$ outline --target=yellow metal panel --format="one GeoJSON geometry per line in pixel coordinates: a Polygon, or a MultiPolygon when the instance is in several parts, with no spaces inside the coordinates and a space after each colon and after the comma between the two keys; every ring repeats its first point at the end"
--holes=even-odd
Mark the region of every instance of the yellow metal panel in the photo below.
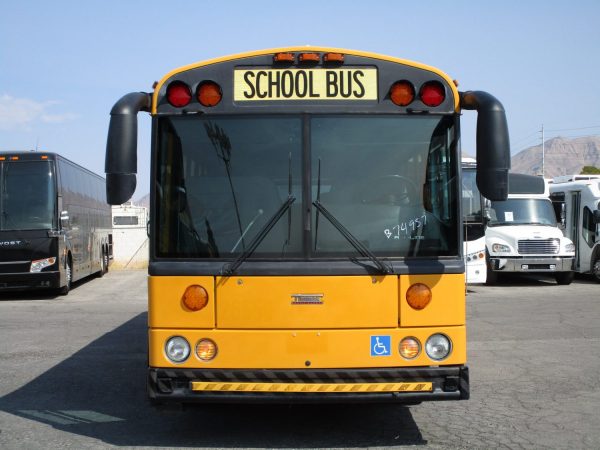
{"type": "Polygon", "coordinates": [[[436,275],[401,275],[399,283],[400,325],[404,327],[419,326],[440,326],[461,325],[465,324],[465,281],[464,274],[438,274],[436,275]],[[421,310],[416,310],[409,306],[406,300],[406,292],[410,286],[416,283],[422,283],[430,287],[432,291],[432,299],[428,306],[421,310]]]}
{"type": "Polygon", "coordinates": [[[148,280],[148,296],[149,306],[148,319],[150,328],[213,328],[215,324],[215,309],[214,278],[209,276],[168,276],[150,276],[148,280]],[[199,311],[189,311],[182,302],[182,297],[187,287],[196,284],[204,287],[209,295],[207,307],[199,311]]]}
{"type": "Polygon", "coordinates": [[[217,302],[217,328],[253,329],[368,328],[396,327],[398,322],[398,276],[296,276],[294,277],[237,277],[217,278],[216,290],[217,302]]]}
{"type": "Polygon", "coordinates": [[[246,383],[224,382],[191,382],[192,391],[215,392],[258,392],[311,393],[336,393],[341,392],[348,393],[361,392],[359,393],[382,392],[430,392],[434,389],[432,382],[390,383],[278,383],[246,383]]]}
{"type": "Polygon", "coordinates": [[[398,58],[375,53],[345,49],[315,46],[295,46],[297,47],[276,48],[236,54],[199,62],[181,67],[173,70],[166,74],[156,85],[153,96],[151,113],[156,114],[158,98],[158,94],[164,83],[173,76],[179,73],[198,68],[211,65],[234,60],[242,60],[246,58],[283,52],[323,52],[340,53],[376,59],[403,64],[434,73],[445,79],[452,91],[455,104],[455,110],[459,112],[459,98],[458,91],[451,77],[437,68],[413,61],[398,58]]]}
{"type": "Polygon", "coordinates": [[[156,329],[149,332],[150,367],[160,367],[246,369],[294,369],[404,367],[465,364],[466,360],[466,334],[464,326],[453,327],[390,329],[328,330],[200,330],[178,329],[170,330],[156,329]],[[170,363],[164,353],[165,341],[175,335],[186,338],[193,349],[198,341],[203,338],[211,338],[218,346],[217,356],[211,361],[203,362],[193,354],[184,362],[179,364],[170,363]],[[425,340],[434,333],[443,333],[452,340],[452,351],[449,357],[442,361],[434,361],[428,358],[424,350],[425,340]],[[423,350],[414,360],[406,360],[399,355],[398,347],[401,339],[407,336],[416,337],[421,343],[423,350]],[[389,356],[375,356],[371,346],[374,336],[389,336],[390,343],[389,356]]]}

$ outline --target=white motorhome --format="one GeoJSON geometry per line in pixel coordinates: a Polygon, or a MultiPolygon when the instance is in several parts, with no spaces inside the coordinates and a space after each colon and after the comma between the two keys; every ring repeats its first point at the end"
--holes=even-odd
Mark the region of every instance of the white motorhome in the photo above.
{"type": "Polygon", "coordinates": [[[581,273],[592,274],[599,283],[600,280],[600,176],[584,175],[576,175],[568,177],[556,178],[550,186],[551,198],[560,219],[564,235],[572,240],[576,249],[576,255],[574,263],[574,271],[581,273]]]}
{"type": "Polygon", "coordinates": [[[510,173],[509,178],[509,192],[508,199],[504,201],[492,201],[490,208],[485,211],[489,219],[485,233],[488,264],[487,284],[497,283],[504,273],[526,273],[537,272],[552,274],[558,284],[570,284],[573,279],[573,264],[575,256],[575,247],[572,241],[563,235],[557,224],[556,217],[549,196],[548,184],[543,178],[529,175],[510,173]]]}
{"type": "Polygon", "coordinates": [[[468,157],[462,157],[462,195],[463,227],[463,251],[466,269],[466,282],[469,284],[480,284],[486,282],[485,236],[485,220],[483,212],[484,200],[480,193],[476,183],[476,159],[468,157]]]}

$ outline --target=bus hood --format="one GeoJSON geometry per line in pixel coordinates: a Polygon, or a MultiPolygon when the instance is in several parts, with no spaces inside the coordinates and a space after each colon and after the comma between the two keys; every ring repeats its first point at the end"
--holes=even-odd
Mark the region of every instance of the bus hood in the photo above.
{"type": "Polygon", "coordinates": [[[240,329],[249,327],[265,329],[284,328],[345,328],[396,327],[398,323],[398,276],[361,276],[335,277],[237,277],[223,278],[216,285],[217,305],[217,327],[222,328],[233,328],[240,329]]]}

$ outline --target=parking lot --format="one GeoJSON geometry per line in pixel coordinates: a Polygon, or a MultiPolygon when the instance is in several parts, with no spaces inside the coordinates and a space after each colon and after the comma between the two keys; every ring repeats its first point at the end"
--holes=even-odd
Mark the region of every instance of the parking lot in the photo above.
{"type": "Polygon", "coordinates": [[[211,406],[181,410],[159,411],[150,408],[145,396],[146,338],[146,271],[111,271],[103,278],[77,283],[67,297],[24,294],[0,294],[0,448],[104,448],[116,446],[238,448],[400,448],[418,445],[430,448],[600,448],[600,285],[579,277],[569,286],[557,286],[551,278],[515,278],[500,286],[470,286],[467,295],[469,358],[471,377],[471,400],[460,402],[435,402],[408,407],[393,405],[263,406],[211,406]]]}

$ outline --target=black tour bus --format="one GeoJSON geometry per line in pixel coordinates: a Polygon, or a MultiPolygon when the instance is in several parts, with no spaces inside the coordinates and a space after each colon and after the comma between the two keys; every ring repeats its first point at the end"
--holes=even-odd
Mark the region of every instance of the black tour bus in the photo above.
{"type": "Polygon", "coordinates": [[[107,270],[112,251],[111,216],[110,206],[106,203],[105,182],[103,178],[57,154],[43,152],[0,152],[0,291],[32,289],[56,289],[64,294],[68,293],[72,282],[92,274],[103,275],[107,270]]]}

